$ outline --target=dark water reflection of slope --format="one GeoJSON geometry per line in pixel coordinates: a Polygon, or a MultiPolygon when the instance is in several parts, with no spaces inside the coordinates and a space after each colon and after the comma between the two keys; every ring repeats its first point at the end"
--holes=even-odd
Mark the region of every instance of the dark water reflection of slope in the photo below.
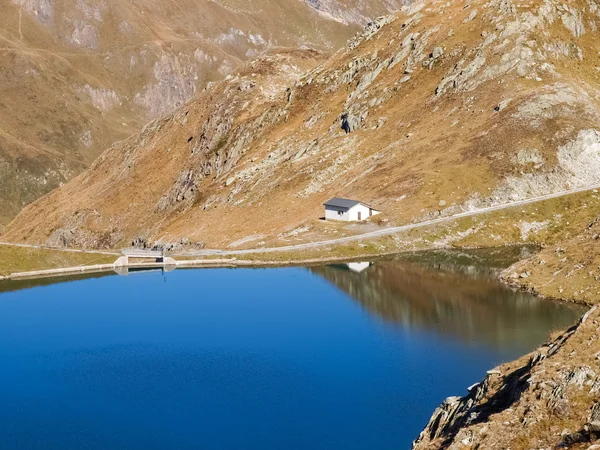
{"type": "Polygon", "coordinates": [[[541,299],[525,293],[513,291],[497,281],[495,275],[500,268],[511,262],[507,255],[502,255],[504,259],[500,265],[488,260],[485,265],[477,263],[483,256],[464,253],[443,252],[410,257],[420,263],[403,260],[391,260],[376,262],[358,274],[343,264],[310,269],[346,293],[371,313],[389,323],[408,328],[428,330],[467,342],[482,343],[500,348],[508,346],[529,349],[536,347],[547,339],[548,330],[563,329],[574,323],[586,311],[583,307],[541,299]]]}

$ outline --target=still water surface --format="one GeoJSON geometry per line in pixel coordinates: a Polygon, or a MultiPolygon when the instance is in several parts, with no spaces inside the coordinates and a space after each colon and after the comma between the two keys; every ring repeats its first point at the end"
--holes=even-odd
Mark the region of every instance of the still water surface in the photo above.
{"type": "Polygon", "coordinates": [[[568,327],[583,311],[513,292],[498,284],[486,268],[451,264],[424,265],[393,260],[379,262],[358,273],[343,265],[306,269],[202,270],[101,277],[16,290],[20,285],[0,284],[0,382],[0,449],[407,449],[438,404],[449,395],[464,395],[466,387],[482,378],[487,370],[501,362],[516,358],[542,343],[552,329],[568,327]]]}

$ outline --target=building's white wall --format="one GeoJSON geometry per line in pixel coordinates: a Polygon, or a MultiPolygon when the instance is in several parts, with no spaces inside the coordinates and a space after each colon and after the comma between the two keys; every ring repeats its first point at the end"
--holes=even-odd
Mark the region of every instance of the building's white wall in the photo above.
{"type": "Polygon", "coordinates": [[[349,221],[349,211],[344,212],[340,209],[330,206],[326,206],[325,215],[326,220],[328,220],[349,221]],[[339,213],[342,212],[341,214],[339,213]]]}
{"type": "Polygon", "coordinates": [[[358,215],[360,211],[361,216],[360,221],[365,220],[369,218],[370,216],[370,209],[367,207],[361,204],[357,204],[349,210],[349,214],[350,216],[349,220],[352,221],[357,221],[359,220],[358,215]]]}

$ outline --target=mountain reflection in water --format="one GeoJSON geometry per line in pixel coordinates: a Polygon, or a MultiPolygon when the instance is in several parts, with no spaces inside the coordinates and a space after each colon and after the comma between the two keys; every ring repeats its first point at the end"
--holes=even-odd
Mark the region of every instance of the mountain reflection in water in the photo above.
{"type": "Polygon", "coordinates": [[[423,265],[405,261],[382,261],[369,265],[335,265],[312,268],[313,273],[318,274],[346,293],[371,313],[392,324],[439,333],[471,343],[483,343],[499,348],[510,346],[522,347],[526,351],[543,343],[547,338],[548,330],[563,329],[573,324],[586,311],[583,307],[546,300],[521,292],[516,292],[504,286],[495,279],[494,270],[486,266],[453,265],[449,263],[423,265]]]}

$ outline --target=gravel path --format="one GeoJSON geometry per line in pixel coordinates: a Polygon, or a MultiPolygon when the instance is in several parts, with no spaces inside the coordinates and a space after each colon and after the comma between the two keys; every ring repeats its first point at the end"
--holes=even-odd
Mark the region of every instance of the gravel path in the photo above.
{"type": "Polygon", "coordinates": [[[525,205],[531,204],[600,188],[599,184],[550,194],[514,202],[465,212],[449,216],[421,222],[401,226],[384,228],[379,230],[346,237],[315,242],[276,247],[241,250],[202,250],[198,251],[181,253],[180,256],[205,256],[214,255],[227,256],[291,251],[309,249],[332,245],[365,240],[378,237],[392,235],[398,233],[421,228],[452,221],[460,218],[476,216],[492,212],[525,205]]]}
{"type": "MultiPolygon", "coordinates": [[[[598,184],[536,197],[505,204],[468,211],[449,216],[401,226],[384,228],[374,231],[335,239],[276,247],[239,250],[203,250],[176,254],[173,256],[209,256],[213,255],[228,256],[291,251],[309,249],[338,244],[360,241],[426,227],[452,221],[460,218],[476,216],[492,212],[535,203],[596,189],[600,189],[600,184],[598,184]]],[[[4,242],[0,242],[0,245],[39,249],[43,249],[79,253],[85,253],[109,255],[121,255],[121,252],[109,251],[72,249],[51,247],[40,245],[16,244],[4,242]]]]}

